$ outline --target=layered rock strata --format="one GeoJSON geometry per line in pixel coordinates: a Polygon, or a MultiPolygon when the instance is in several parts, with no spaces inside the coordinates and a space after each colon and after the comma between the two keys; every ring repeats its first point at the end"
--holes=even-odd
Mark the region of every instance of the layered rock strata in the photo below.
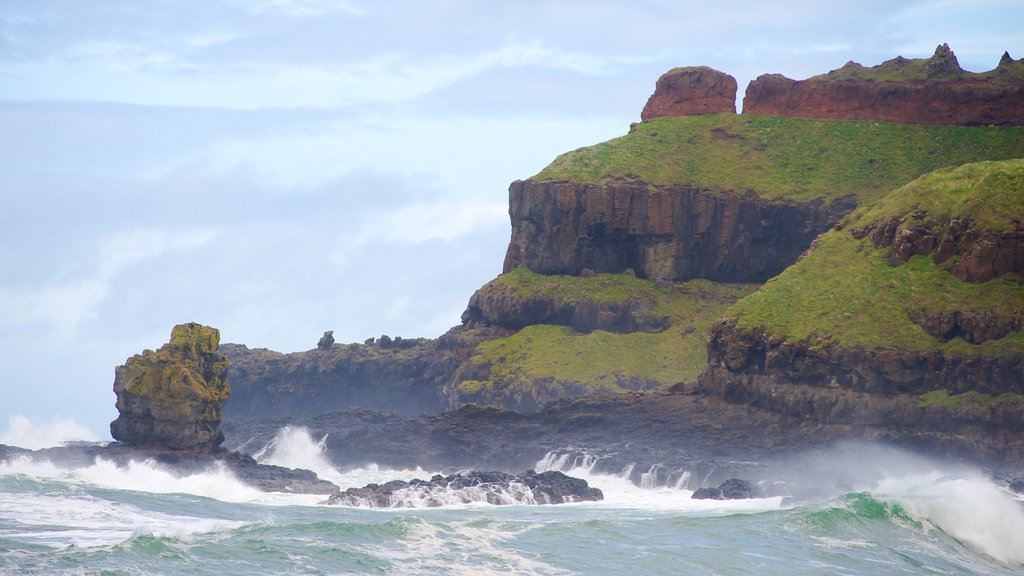
{"type": "Polygon", "coordinates": [[[540,273],[575,275],[586,269],[596,272],[620,273],[630,268],[641,278],[679,281],[698,277],[723,282],[761,282],[779,273],[803,252],[814,238],[837,223],[839,219],[853,208],[853,200],[842,199],[827,205],[820,201],[801,203],[763,200],[752,193],[737,195],[677,186],[656,187],[640,181],[618,181],[599,184],[531,180],[514,182],[509,188],[512,235],[504,263],[504,273],[520,265],[540,273]]]}
{"type": "Polygon", "coordinates": [[[129,444],[191,450],[210,450],[223,442],[220,426],[222,410],[230,391],[226,378],[228,363],[226,358],[217,353],[220,335],[217,329],[193,323],[173,327],[170,342],[156,351],[146,350],[143,354],[133,356],[115,370],[114,390],[119,417],[110,424],[112,438],[129,444]]]}
{"type": "Polygon", "coordinates": [[[667,116],[679,116],[722,113],[735,113],[736,107],[737,82],[732,76],[707,67],[700,66],[673,69],[661,76],[656,83],[656,89],[642,110],[641,117],[644,121],[667,116]]]}
{"type": "Polygon", "coordinates": [[[869,69],[853,62],[827,74],[800,81],[777,74],[762,75],[748,84],[743,101],[743,114],[841,120],[876,120],[901,123],[948,125],[1024,125],[1024,65],[1005,54],[996,69],[989,72],[974,74],[962,70],[948,45],[942,44],[928,60],[914,60],[898,57],[869,69]]]}
{"type": "Polygon", "coordinates": [[[864,431],[860,434],[896,441],[933,452],[1024,465],[1024,403],[1019,395],[1024,394],[1024,354],[1005,356],[970,355],[953,357],[938,351],[916,352],[894,349],[869,350],[816,345],[812,342],[787,342],[758,330],[739,327],[734,320],[725,320],[715,325],[708,349],[708,367],[700,377],[695,392],[821,424],[850,427],[864,431]]]}

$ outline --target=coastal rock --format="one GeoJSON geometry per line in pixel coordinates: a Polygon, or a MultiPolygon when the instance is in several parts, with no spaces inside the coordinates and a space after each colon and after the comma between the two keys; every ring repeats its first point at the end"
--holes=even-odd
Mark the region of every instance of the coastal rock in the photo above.
{"type": "Polygon", "coordinates": [[[980,283],[1008,273],[1024,274],[1024,225],[1017,220],[1010,228],[998,229],[985,229],[969,219],[954,218],[947,221],[939,222],[929,219],[926,211],[919,211],[914,214],[874,222],[862,228],[852,231],[855,237],[868,237],[876,247],[892,247],[889,261],[895,265],[902,264],[915,255],[933,255],[939,264],[948,262],[949,271],[965,282],[980,283]]]}
{"type": "Polygon", "coordinates": [[[156,351],[146,350],[143,354],[133,356],[115,371],[114,391],[117,396],[116,406],[120,414],[110,427],[112,437],[128,444],[194,450],[210,450],[223,442],[220,426],[223,408],[230,391],[226,377],[228,360],[217,353],[220,335],[217,329],[193,323],[173,327],[170,342],[156,351]]]}
{"type": "Polygon", "coordinates": [[[708,368],[700,375],[695,392],[821,424],[859,429],[866,435],[892,440],[931,452],[1024,464],[1024,405],[1018,400],[1024,392],[1024,354],[947,356],[938,350],[917,352],[887,348],[872,350],[839,347],[812,342],[789,342],[766,335],[763,331],[739,326],[733,318],[715,324],[708,347],[708,368]]]}
{"type": "Polygon", "coordinates": [[[654,302],[625,301],[621,302],[600,302],[586,299],[574,301],[562,296],[549,294],[520,295],[512,286],[492,282],[477,290],[472,296],[462,317],[463,324],[471,326],[481,323],[490,326],[499,326],[514,330],[535,324],[546,324],[568,326],[581,333],[602,330],[615,333],[659,332],[669,327],[669,317],[654,312],[654,302]]]}
{"type": "Polygon", "coordinates": [[[722,113],[735,113],[736,107],[737,82],[732,76],[707,67],[694,67],[676,68],[664,74],[657,80],[655,91],[643,109],[641,116],[643,121],[666,116],[680,116],[722,113]]]}
{"type": "Polygon", "coordinates": [[[974,74],[962,70],[948,45],[942,44],[930,59],[915,60],[898,57],[871,68],[852,62],[827,74],[800,81],[773,74],[762,75],[748,84],[743,101],[743,114],[841,120],[876,120],[900,123],[950,125],[1024,125],[1024,64],[1005,55],[995,70],[974,74]]]}
{"type": "Polygon", "coordinates": [[[334,345],[335,341],[333,335],[333,331],[325,331],[323,336],[320,339],[317,344],[317,348],[320,350],[328,350],[334,345]]]}
{"type": "Polygon", "coordinates": [[[677,186],[659,187],[639,181],[621,181],[598,184],[531,180],[514,182],[509,188],[512,235],[502,270],[507,273],[519,265],[544,274],[577,274],[584,269],[615,274],[631,268],[641,278],[679,281],[698,277],[723,282],[762,282],[775,275],[796,260],[816,236],[833,226],[855,206],[852,200],[842,199],[827,205],[819,201],[804,203],[766,201],[753,194],[735,195],[677,186]]]}
{"type": "Polygon", "coordinates": [[[598,489],[590,487],[585,480],[570,477],[560,472],[550,471],[538,473],[531,470],[518,476],[502,472],[469,472],[445,476],[435,475],[428,481],[415,479],[410,482],[392,481],[382,485],[370,484],[361,488],[350,488],[343,492],[331,496],[325,503],[332,505],[378,508],[416,507],[435,507],[452,504],[485,503],[496,505],[521,504],[558,504],[571,502],[598,501],[603,500],[603,493],[598,489]]]}
{"type": "Polygon", "coordinates": [[[334,345],[329,348],[285,354],[264,349],[232,344],[224,344],[220,350],[230,361],[228,377],[232,383],[232,396],[225,408],[228,417],[256,417],[260,416],[301,417],[353,407],[394,411],[406,415],[436,414],[448,409],[448,401],[443,392],[443,386],[451,381],[456,371],[471,355],[476,344],[491,335],[486,329],[472,331],[456,328],[437,339],[402,339],[383,336],[363,344],[334,345]]]}
{"type": "Polygon", "coordinates": [[[717,487],[706,487],[695,490],[691,497],[693,499],[703,499],[724,500],[745,499],[756,498],[758,494],[757,490],[749,481],[733,478],[727,480],[717,487]]]}

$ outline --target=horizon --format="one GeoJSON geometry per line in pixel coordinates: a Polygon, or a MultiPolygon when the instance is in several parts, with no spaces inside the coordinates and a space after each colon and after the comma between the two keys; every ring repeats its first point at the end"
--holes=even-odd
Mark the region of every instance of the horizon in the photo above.
{"type": "Polygon", "coordinates": [[[412,2],[385,6],[346,0],[225,0],[177,9],[155,0],[127,8],[110,1],[69,7],[53,1],[17,2],[0,9],[0,76],[4,209],[0,238],[7,272],[0,284],[0,324],[6,365],[0,444],[23,438],[109,438],[108,424],[117,416],[112,389],[114,369],[130,356],[166,343],[173,325],[194,321],[220,329],[223,341],[289,352],[312,349],[326,329],[342,344],[379,336],[436,337],[456,324],[472,292],[499,274],[509,235],[507,186],[537,173],[561,153],[623,135],[638,117],[659,76],[673,67],[705,65],[734,76],[741,89],[760,74],[779,73],[798,80],[839,68],[850,59],[868,67],[896,57],[926,58],[946,42],[966,71],[991,71],[1005,51],[1018,60],[1024,53],[1022,2],[919,1],[828,7],[805,1],[784,12],[752,2],[729,8],[692,3],[557,2],[498,6],[472,0],[428,8],[412,2]]]}

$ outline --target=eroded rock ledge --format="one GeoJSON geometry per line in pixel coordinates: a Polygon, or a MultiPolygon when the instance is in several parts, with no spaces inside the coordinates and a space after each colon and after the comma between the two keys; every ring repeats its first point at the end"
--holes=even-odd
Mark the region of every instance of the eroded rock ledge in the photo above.
{"type": "Polygon", "coordinates": [[[521,265],[539,273],[576,275],[585,268],[597,272],[620,273],[630,268],[641,278],[675,281],[700,278],[724,282],[762,282],[782,271],[802,253],[816,236],[830,228],[854,207],[853,199],[842,199],[827,205],[819,201],[800,203],[767,201],[749,193],[739,195],[701,190],[682,186],[657,187],[640,181],[615,181],[598,184],[531,180],[514,182],[509,189],[512,235],[504,264],[504,273],[521,265]]]}
{"type": "Polygon", "coordinates": [[[660,117],[694,115],[720,113],[736,113],[736,104],[737,82],[731,75],[703,66],[672,69],[657,80],[655,91],[649,99],[642,111],[641,118],[645,121],[660,117]]]}
{"type": "Polygon", "coordinates": [[[714,325],[708,349],[710,363],[696,385],[696,391],[736,403],[749,405],[816,423],[860,427],[869,435],[897,440],[940,453],[970,454],[1010,462],[1024,463],[1024,380],[1024,353],[1006,356],[949,356],[940,351],[915,352],[887,349],[843,348],[819,342],[788,342],[760,331],[739,326],[729,318],[714,325]]]}

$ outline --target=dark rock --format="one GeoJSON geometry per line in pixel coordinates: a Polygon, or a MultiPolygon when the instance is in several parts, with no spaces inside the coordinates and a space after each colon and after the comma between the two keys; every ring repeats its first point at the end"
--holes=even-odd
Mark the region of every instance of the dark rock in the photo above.
{"type": "Polygon", "coordinates": [[[226,378],[228,363],[226,357],[217,354],[220,333],[217,329],[191,323],[173,327],[170,342],[155,352],[149,350],[129,358],[125,365],[116,368],[114,390],[117,397],[116,407],[121,415],[111,423],[111,435],[116,439],[130,444],[171,448],[205,450],[214,448],[224,441],[220,431],[221,413],[230,391],[226,378]]]}
{"type": "Polygon", "coordinates": [[[717,487],[704,487],[693,492],[692,499],[703,499],[726,500],[758,498],[758,492],[754,486],[749,482],[741,479],[732,478],[727,480],[717,487]]]}
{"type": "Polygon", "coordinates": [[[831,227],[856,206],[850,198],[825,205],[818,201],[801,204],[763,200],[752,194],[736,195],[676,186],[658,187],[639,181],[620,181],[598,184],[529,180],[515,182],[509,187],[512,236],[503,265],[506,273],[521,265],[539,273],[576,275],[585,268],[600,273],[618,273],[630,267],[638,277],[660,280],[683,280],[698,278],[727,282],[760,282],[778,274],[808,248],[814,238],[831,227]]]}
{"type": "Polygon", "coordinates": [[[484,502],[497,505],[508,504],[555,504],[586,501],[598,501],[603,499],[602,491],[590,487],[586,481],[570,477],[560,472],[552,471],[537,473],[531,470],[523,474],[514,475],[502,472],[469,472],[446,476],[436,475],[429,480],[391,481],[381,485],[371,484],[361,488],[352,488],[333,495],[324,503],[334,505],[380,508],[409,507],[434,507],[456,503],[484,502]]]}
{"type": "MultiPolygon", "coordinates": [[[[274,492],[329,495],[337,492],[338,488],[333,483],[319,479],[315,473],[307,470],[298,470],[257,463],[251,456],[218,448],[206,451],[186,450],[174,450],[157,447],[137,446],[114,442],[108,445],[86,444],[18,452],[19,456],[42,462],[51,462],[59,466],[84,467],[94,465],[99,458],[126,468],[133,462],[152,462],[176,476],[181,477],[209,471],[222,465],[243,483],[263,491],[274,492]]],[[[4,457],[0,452],[0,460],[4,457]]]]}
{"type": "Polygon", "coordinates": [[[707,67],[688,67],[672,69],[657,80],[654,94],[650,97],[641,114],[641,119],[645,121],[666,116],[683,116],[722,113],[735,113],[736,107],[737,81],[732,76],[707,67]]]}
{"type": "Polygon", "coordinates": [[[317,348],[320,350],[328,350],[334,345],[335,341],[333,335],[333,331],[325,331],[324,335],[320,339],[317,344],[317,348]]]}

